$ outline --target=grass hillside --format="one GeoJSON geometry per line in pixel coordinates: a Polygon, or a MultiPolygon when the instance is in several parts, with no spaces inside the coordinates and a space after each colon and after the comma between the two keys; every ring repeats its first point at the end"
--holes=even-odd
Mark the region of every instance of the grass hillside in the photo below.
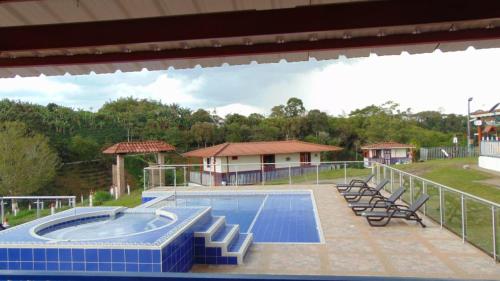
{"type": "Polygon", "coordinates": [[[479,169],[477,165],[477,158],[457,158],[455,159],[442,159],[397,166],[397,168],[448,186],[474,195],[500,204],[500,174],[490,173],[479,169]],[[465,169],[465,164],[470,167],[465,169]]]}

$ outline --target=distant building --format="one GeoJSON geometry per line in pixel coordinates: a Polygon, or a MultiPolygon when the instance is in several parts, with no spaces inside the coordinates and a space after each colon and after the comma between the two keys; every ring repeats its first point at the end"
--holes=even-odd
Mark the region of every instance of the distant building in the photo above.
{"type": "Polygon", "coordinates": [[[321,164],[321,152],[342,150],[339,147],[305,142],[293,140],[286,141],[247,142],[235,143],[225,143],[184,153],[183,156],[191,158],[200,158],[199,163],[203,164],[203,168],[198,171],[190,171],[190,180],[195,183],[206,185],[234,184],[236,181],[240,184],[252,184],[258,182],[262,179],[267,180],[288,177],[288,173],[289,169],[293,170],[292,173],[303,172],[309,168],[316,170],[316,166],[321,164]]]}
{"type": "Polygon", "coordinates": [[[413,150],[416,146],[394,142],[381,142],[379,143],[370,144],[362,147],[364,159],[365,167],[369,167],[371,162],[376,162],[389,165],[396,164],[407,164],[413,162],[413,150]]]}
{"type": "Polygon", "coordinates": [[[471,120],[477,128],[477,140],[480,151],[478,162],[479,167],[495,171],[500,172],[500,142],[498,134],[498,129],[500,126],[500,109],[496,109],[500,106],[498,102],[494,107],[487,111],[482,110],[478,110],[472,113],[471,114],[471,120]]]}

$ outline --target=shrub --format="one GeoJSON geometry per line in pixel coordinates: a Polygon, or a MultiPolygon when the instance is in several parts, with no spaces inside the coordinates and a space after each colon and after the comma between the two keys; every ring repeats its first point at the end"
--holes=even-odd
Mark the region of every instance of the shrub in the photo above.
{"type": "Polygon", "coordinates": [[[112,200],[113,198],[111,194],[109,192],[105,191],[99,191],[94,194],[94,196],[93,201],[94,205],[100,205],[106,201],[112,200]]]}

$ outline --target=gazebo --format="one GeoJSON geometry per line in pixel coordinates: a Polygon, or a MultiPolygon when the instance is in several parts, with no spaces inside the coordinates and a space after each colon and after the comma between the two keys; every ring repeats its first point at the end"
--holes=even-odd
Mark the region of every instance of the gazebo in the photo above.
{"type": "Polygon", "coordinates": [[[113,183],[116,188],[115,194],[118,199],[125,191],[126,187],[124,160],[125,155],[136,154],[146,154],[157,153],[157,165],[165,164],[165,153],[171,151],[175,151],[175,147],[163,141],[138,141],[136,142],[121,142],[113,145],[107,148],[102,152],[105,154],[112,154],[116,155],[116,163],[113,167],[113,183]]]}

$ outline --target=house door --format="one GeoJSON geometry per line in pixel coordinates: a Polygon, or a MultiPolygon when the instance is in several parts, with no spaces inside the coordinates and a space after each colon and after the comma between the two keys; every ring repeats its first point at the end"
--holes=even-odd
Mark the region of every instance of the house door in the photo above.
{"type": "Polygon", "coordinates": [[[311,159],[311,153],[309,152],[303,152],[301,153],[300,154],[300,161],[302,166],[307,165],[305,166],[310,165],[311,159]]]}
{"type": "Polygon", "coordinates": [[[268,155],[263,155],[263,159],[264,171],[267,171],[274,170],[275,166],[275,156],[274,154],[270,154],[268,155]]]}
{"type": "Polygon", "coordinates": [[[391,150],[384,150],[384,163],[388,165],[392,164],[391,163],[391,150]]]}

